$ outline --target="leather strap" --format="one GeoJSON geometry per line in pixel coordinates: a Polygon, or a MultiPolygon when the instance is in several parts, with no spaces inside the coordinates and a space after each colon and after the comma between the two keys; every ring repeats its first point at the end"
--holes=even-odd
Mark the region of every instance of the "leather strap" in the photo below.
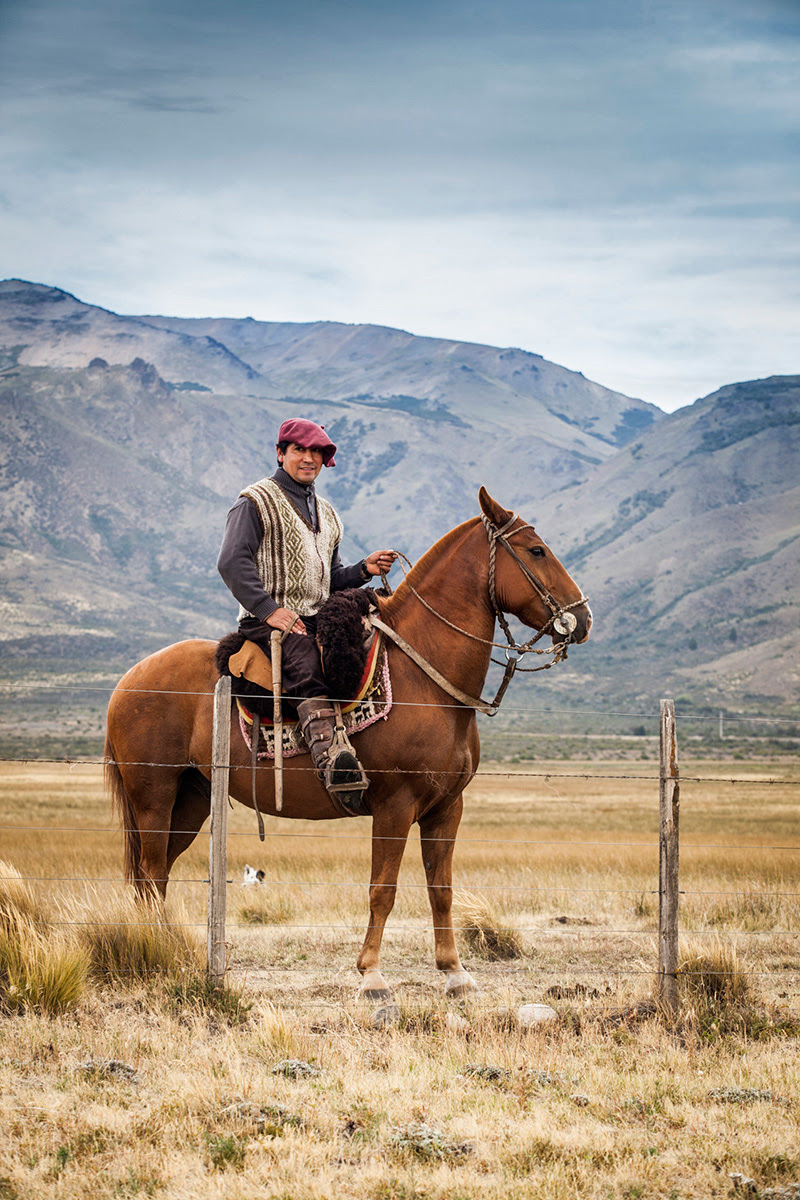
{"type": "Polygon", "coordinates": [[[256,710],[253,714],[253,719],[251,735],[251,762],[253,807],[257,816],[260,841],[264,842],[265,836],[263,819],[259,809],[257,790],[258,752],[260,733],[260,715],[256,710]]]}
{"type": "Polygon", "coordinates": [[[391,640],[430,678],[443,690],[452,697],[467,706],[492,716],[496,710],[493,704],[482,699],[471,696],[450,682],[434,667],[425,659],[397,632],[381,620],[376,614],[372,613],[369,618],[370,622],[375,628],[379,629],[391,640]]]}

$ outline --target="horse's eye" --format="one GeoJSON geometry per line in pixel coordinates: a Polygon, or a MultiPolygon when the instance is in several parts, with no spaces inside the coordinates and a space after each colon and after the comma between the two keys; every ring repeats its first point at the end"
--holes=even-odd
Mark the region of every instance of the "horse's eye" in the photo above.
{"type": "Polygon", "coordinates": [[[536,557],[545,557],[545,551],[543,547],[539,546],[531,547],[529,552],[536,557]]]}

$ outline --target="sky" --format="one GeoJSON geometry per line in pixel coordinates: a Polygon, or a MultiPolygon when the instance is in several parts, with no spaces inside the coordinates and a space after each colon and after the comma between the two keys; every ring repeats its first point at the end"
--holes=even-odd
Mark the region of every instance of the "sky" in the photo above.
{"type": "Polygon", "coordinates": [[[418,334],[521,347],[670,411],[733,381],[798,372],[800,0],[291,0],[0,0],[0,275],[53,284],[112,311],[190,316],[250,316],[263,320],[364,322],[399,327],[418,334]]]}

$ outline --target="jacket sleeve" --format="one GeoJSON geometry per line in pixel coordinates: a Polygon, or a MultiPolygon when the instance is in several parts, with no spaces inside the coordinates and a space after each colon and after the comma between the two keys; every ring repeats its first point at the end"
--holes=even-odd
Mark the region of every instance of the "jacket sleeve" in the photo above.
{"type": "Polygon", "coordinates": [[[261,522],[255,505],[245,497],[240,497],[228,513],[223,540],[217,562],[217,568],[225,584],[244,609],[258,619],[264,621],[280,606],[264,589],[255,564],[256,555],[262,539],[261,522]]]}
{"type": "Polygon", "coordinates": [[[344,566],[341,561],[338,545],[334,551],[331,563],[331,592],[343,590],[350,588],[359,588],[367,582],[364,578],[362,571],[362,561],[352,566],[344,566]]]}

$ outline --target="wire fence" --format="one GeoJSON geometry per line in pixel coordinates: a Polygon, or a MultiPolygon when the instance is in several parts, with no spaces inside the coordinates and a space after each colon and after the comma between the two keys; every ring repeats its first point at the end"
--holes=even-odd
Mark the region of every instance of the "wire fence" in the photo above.
{"type": "MultiPolygon", "coordinates": [[[[467,832],[457,838],[423,838],[425,843],[458,841],[459,845],[519,850],[529,846],[659,851],[658,839],[616,838],[612,836],[559,838],[472,836],[467,832]]],[[[660,783],[663,776],[645,771],[560,770],[506,769],[498,764],[475,772],[476,780],[526,780],[631,783],[643,785],[660,783]]],[[[457,883],[456,891],[466,886],[504,896],[658,897],[661,887],[582,887],[552,882],[545,887],[524,883],[457,883]]],[[[659,936],[656,928],[617,927],[617,923],[555,928],[515,923],[515,932],[538,939],[576,939],[583,942],[605,937],[653,940],[659,936]]],[[[800,852],[800,844],[781,842],[686,840],[681,841],[681,853],[701,851],[783,855],[800,852]]],[[[695,774],[681,776],[681,784],[706,785],[770,789],[798,787],[800,779],[770,775],[695,774]]],[[[119,826],[5,822],[0,832],[34,835],[119,834],[119,826]]],[[[267,839],[310,839],[339,842],[407,841],[406,836],[378,835],[377,839],[368,831],[337,832],[282,829],[266,832],[267,839]]],[[[683,935],[735,939],[798,938],[799,928],[712,928],[701,926],[680,929],[683,935]]],[[[270,919],[269,929],[276,932],[363,936],[365,925],[319,920],[306,922],[270,919]]],[[[259,889],[366,889],[368,879],[274,878],[261,880],[259,889]]],[[[31,873],[14,876],[25,883],[119,887],[120,880],[112,876],[31,873]]],[[[565,967],[470,962],[470,969],[500,977],[526,975],[565,975],[565,967]]],[[[106,763],[100,756],[43,756],[0,757],[2,764],[105,767],[106,763]]],[[[567,971],[591,977],[653,976],[655,968],[632,964],[595,966],[588,963],[567,971]]],[[[753,887],[743,888],[680,888],[681,900],[710,899],[752,900],[753,887]]],[[[228,968],[239,973],[319,975],[319,969],[296,961],[290,966],[265,963],[254,967],[233,961],[228,968]]],[[[121,767],[211,770],[215,764],[196,761],[120,761],[116,765],[121,767]]],[[[651,719],[654,713],[618,713],[589,709],[544,709],[539,711],[514,710],[529,717],[562,713],[651,719]]],[[[48,921],[55,927],[165,924],[162,917],[132,922],[79,919],[48,921]]],[[[389,938],[404,938],[437,929],[436,925],[398,921],[385,927],[389,938]]],[[[747,969],[750,975],[785,979],[800,974],[800,962],[769,969],[747,969]]],[[[397,892],[451,890],[450,885],[400,881],[383,885],[397,892]]],[[[793,718],[724,715],[725,723],[797,724],[793,718]]],[[[389,767],[370,769],[371,775],[445,776],[447,772],[389,767]]],[[[800,892],[772,887],[757,893],[761,902],[793,901],[800,898],[800,892]]],[[[184,886],[209,886],[209,877],[176,877],[171,882],[184,886]]],[[[717,723],[717,717],[681,713],[680,721],[717,723]]],[[[205,928],[205,921],[167,921],[174,928],[205,928]]],[[[151,834],[195,834],[197,830],[148,829],[151,834]]],[[[252,922],[240,921],[227,924],[228,929],[255,931],[252,922]]],[[[228,837],[254,839],[255,831],[231,830],[228,837]]],[[[250,772],[250,764],[226,762],[224,768],[250,772]]],[[[513,730],[507,736],[527,736],[531,731],[513,730]]],[[[206,695],[211,699],[212,693],[174,692],[178,695],[206,695]]],[[[272,764],[260,763],[258,771],[272,771],[272,764]]],[[[83,684],[81,690],[112,690],[83,684]]],[[[227,889],[235,886],[233,878],[223,880],[227,889]]],[[[293,765],[292,771],[314,770],[293,765]]],[[[461,707],[450,704],[418,707],[461,707]]],[[[63,691],[65,684],[51,684],[63,691]]]]}

